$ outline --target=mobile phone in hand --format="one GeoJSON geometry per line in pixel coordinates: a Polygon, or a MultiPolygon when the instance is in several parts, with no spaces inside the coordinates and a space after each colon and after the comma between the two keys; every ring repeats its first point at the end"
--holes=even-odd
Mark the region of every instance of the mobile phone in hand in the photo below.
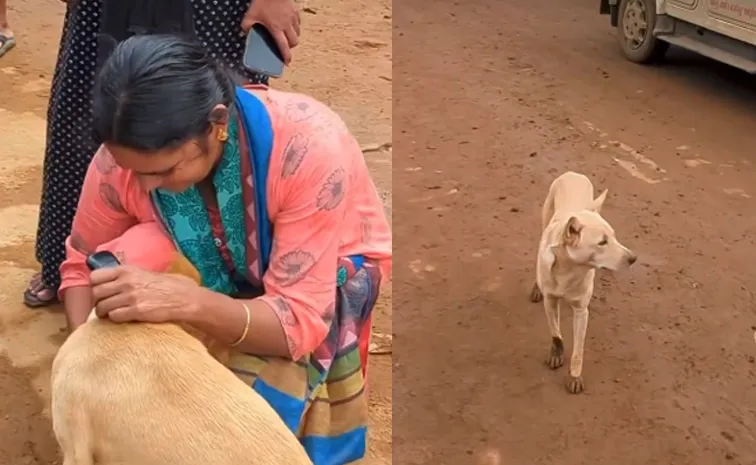
{"type": "Polygon", "coordinates": [[[103,268],[114,267],[120,266],[121,264],[114,254],[108,251],[100,251],[88,256],[86,260],[86,263],[90,270],[92,271],[103,268]]]}
{"type": "Polygon", "coordinates": [[[248,70],[274,78],[278,78],[282,76],[285,65],[279,49],[274,39],[266,27],[258,23],[253,26],[248,33],[243,59],[243,64],[248,70]]]}

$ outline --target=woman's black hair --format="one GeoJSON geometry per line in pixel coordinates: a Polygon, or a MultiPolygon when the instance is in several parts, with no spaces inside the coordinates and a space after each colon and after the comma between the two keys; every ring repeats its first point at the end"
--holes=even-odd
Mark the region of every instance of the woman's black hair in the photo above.
{"type": "Polygon", "coordinates": [[[230,108],[234,102],[235,84],[231,74],[212,58],[199,42],[173,35],[138,35],[121,42],[105,62],[96,80],[93,98],[94,137],[98,143],[109,143],[140,151],[153,152],[177,147],[189,140],[207,134],[215,116],[211,114],[215,106],[222,104],[230,108]]]}

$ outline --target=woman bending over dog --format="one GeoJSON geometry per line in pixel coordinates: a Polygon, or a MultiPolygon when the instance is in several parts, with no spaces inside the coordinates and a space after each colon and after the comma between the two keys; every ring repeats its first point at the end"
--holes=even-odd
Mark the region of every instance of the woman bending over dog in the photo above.
{"type": "Polygon", "coordinates": [[[262,86],[238,87],[199,43],[173,36],[151,35],[131,37],[119,45],[105,63],[94,91],[94,127],[101,146],[89,167],[67,246],[67,258],[61,267],[61,293],[71,331],[85,322],[93,306],[98,316],[117,322],[186,323],[233,348],[228,367],[258,391],[298,436],[316,465],[341,465],[363,457],[366,449],[367,407],[365,385],[371,314],[382,281],[391,274],[391,231],[358,143],[338,116],[324,105],[305,95],[275,91],[262,86]],[[88,272],[86,257],[97,250],[112,250],[125,266],[88,272]],[[164,274],[177,252],[187,259],[201,276],[201,286],[186,278],[164,274]]]}

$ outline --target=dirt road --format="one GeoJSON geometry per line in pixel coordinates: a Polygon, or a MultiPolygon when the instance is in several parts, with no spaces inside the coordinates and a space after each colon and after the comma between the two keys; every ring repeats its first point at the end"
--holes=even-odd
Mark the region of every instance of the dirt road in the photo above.
{"type": "MultiPolygon", "coordinates": [[[[46,106],[59,38],[64,5],[58,0],[9,0],[10,19],[19,39],[19,45],[0,60],[0,253],[0,394],[0,464],[38,465],[58,463],[57,446],[51,434],[47,406],[49,402],[49,371],[52,358],[63,339],[64,320],[58,308],[53,311],[30,311],[21,306],[21,295],[37,266],[34,259],[34,242],[44,146],[46,106]]],[[[308,0],[304,5],[302,45],[295,51],[295,64],[282,82],[274,82],[275,86],[312,94],[335,108],[365,146],[379,147],[391,140],[391,4],[388,0],[339,2],[335,0],[308,0]]],[[[391,356],[375,356],[370,363],[371,438],[368,465],[391,464],[391,356]]],[[[391,149],[367,152],[366,157],[390,212],[391,200],[391,149]]],[[[387,288],[376,309],[375,330],[385,333],[391,332],[391,289],[387,288]]]]}
{"type": "MultiPolygon", "coordinates": [[[[400,318],[395,326],[394,454],[397,464],[463,465],[476,463],[476,456],[491,447],[500,454],[502,465],[655,464],[756,464],[754,293],[756,289],[756,220],[751,218],[755,200],[756,86],[737,72],[676,50],[665,67],[645,68],[623,61],[607,18],[598,15],[598,0],[456,1],[405,0],[394,5],[395,192],[395,300],[400,318]],[[584,369],[587,391],[581,396],[568,396],[563,385],[566,368],[553,372],[544,366],[550,340],[542,307],[527,301],[534,276],[540,205],[552,179],[567,168],[587,173],[598,188],[610,188],[604,212],[623,242],[640,253],[640,261],[628,274],[600,276],[591,310],[584,369]]],[[[563,332],[571,336],[570,314],[563,318],[563,332]]]]}

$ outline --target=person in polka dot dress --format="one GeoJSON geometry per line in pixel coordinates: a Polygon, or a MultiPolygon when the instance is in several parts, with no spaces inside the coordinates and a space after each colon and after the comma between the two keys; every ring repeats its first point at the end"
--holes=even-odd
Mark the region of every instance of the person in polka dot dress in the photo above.
{"type": "MultiPolygon", "coordinates": [[[[43,185],[37,233],[36,257],[41,266],[41,272],[33,277],[24,295],[24,304],[33,308],[46,306],[58,302],[57,292],[61,281],[59,268],[66,256],[65,241],[69,234],[87,169],[99,146],[92,137],[92,116],[91,99],[97,66],[97,35],[99,31],[103,0],[63,0],[67,5],[47,116],[47,142],[43,170],[43,185]]],[[[245,43],[245,33],[254,23],[261,23],[269,29],[287,63],[291,60],[291,49],[297,45],[300,32],[300,17],[293,0],[192,0],[196,35],[213,57],[252,83],[268,85],[267,76],[251,73],[242,67],[242,59],[245,43]]]]}

